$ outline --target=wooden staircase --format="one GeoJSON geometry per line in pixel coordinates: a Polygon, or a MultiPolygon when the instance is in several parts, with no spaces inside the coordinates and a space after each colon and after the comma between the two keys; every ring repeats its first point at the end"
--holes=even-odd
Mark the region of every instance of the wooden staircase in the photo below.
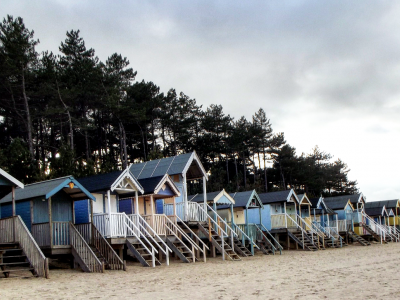
{"type": "Polygon", "coordinates": [[[319,250],[317,246],[313,243],[311,239],[308,235],[309,234],[302,234],[302,231],[298,230],[299,231],[292,232],[288,231],[288,234],[291,239],[297,243],[300,247],[310,251],[315,251],[319,250]]]}
{"type": "Polygon", "coordinates": [[[34,268],[30,263],[26,255],[23,250],[18,243],[0,243],[0,274],[3,274],[7,279],[10,275],[10,273],[14,273],[25,277],[27,273],[28,274],[36,276],[34,268]]]}
{"type": "MultiPolygon", "coordinates": [[[[374,237],[376,241],[380,242],[381,240],[381,236],[374,231],[371,227],[371,226],[366,224],[362,222],[360,222],[360,223],[364,229],[368,232],[374,237]]],[[[389,235],[386,235],[384,240],[383,238],[382,241],[385,243],[387,243],[393,240],[391,238],[389,235]]]]}
{"type": "Polygon", "coordinates": [[[154,253],[150,252],[151,246],[145,241],[144,240],[140,241],[136,238],[131,241],[126,240],[126,243],[127,247],[130,251],[135,257],[144,267],[148,267],[152,266],[153,257],[154,255],[155,266],[157,266],[161,265],[161,262],[155,257],[154,253]],[[146,245],[147,249],[144,247],[146,245]]]}
{"type": "Polygon", "coordinates": [[[235,261],[239,261],[241,260],[240,256],[236,253],[226,241],[220,237],[216,231],[210,225],[207,230],[199,221],[198,226],[199,230],[205,235],[208,236],[210,241],[213,245],[220,253],[224,253],[225,257],[226,257],[230,260],[235,261]]]}
{"type": "Polygon", "coordinates": [[[81,234],[72,223],[69,223],[70,228],[69,229],[70,234],[71,252],[73,256],[74,260],[74,266],[79,265],[84,272],[98,272],[103,273],[105,268],[105,264],[98,258],[81,234]]]}
{"type": "MultiPolygon", "coordinates": [[[[236,253],[243,257],[253,256],[250,250],[244,245],[243,244],[237,237],[234,237],[234,249],[236,253]]],[[[231,242],[228,243],[231,245],[231,242]]]]}
{"type": "Polygon", "coordinates": [[[372,244],[370,243],[366,240],[360,236],[358,235],[353,231],[348,231],[348,233],[349,237],[354,241],[352,242],[357,242],[361,244],[363,246],[369,246],[372,244]]]}
{"type": "Polygon", "coordinates": [[[275,252],[269,243],[268,243],[264,240],[256,240],[256,244],[265,255],[275,254],[275,252]]]}
{"type": "Polygon", "coordinates": [[[168,246],[184,263],[188,263],[195,262],[196,258],[194,252],[181,240],[173,236],[167,236],[166,241],[168,246]]]}

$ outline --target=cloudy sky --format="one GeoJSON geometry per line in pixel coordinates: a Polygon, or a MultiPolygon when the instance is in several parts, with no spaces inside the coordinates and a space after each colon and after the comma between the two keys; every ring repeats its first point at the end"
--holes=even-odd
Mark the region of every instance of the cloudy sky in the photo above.
{"type": "Polygon", "coordinates": [[[348,0],[322,1],[279,0],[261,1],[210,1],[204,0],[170,1],[82,1],[2,0],[0,4],[1,18],[9,14],[22,17],[27,27],[35,31],[35,37],[40,39],[39,51],[50,50],[56,53],[68,30],[80,30],[88,48],[94,48],[99,59],[104,60],[114,52],[120,53],[130,60],[132,68],[138,72],[137,80],[153,81],[164,91],[174,88],[194,98],[205,107],[211,104],[222,104],[225,112],[238,119],[243,115],[249,119],[261,107],[266,111],[275,132],[284,132],[288,143],[295,147],[298,154],[309,153],[315,145],[346,162],[351,170],[349,174],[350,179],[358,181],[360,190],[369,201],[400,198],[400,159],[400,2],[390,1],[348,0]]]}

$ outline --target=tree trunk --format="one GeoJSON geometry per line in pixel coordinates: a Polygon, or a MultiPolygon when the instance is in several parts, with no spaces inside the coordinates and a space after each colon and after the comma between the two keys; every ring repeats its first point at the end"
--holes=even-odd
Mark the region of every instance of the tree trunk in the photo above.
{"type": "Polygon", "coordinates": [[[246,182],[247,184],[246,180],[247,182],[246,173],[246,167],[245,154],[243,150],[242,154],[243,164],[244,175],[243,173],[244,178],[243,176],[244,180],[244,188],[246,191],[246,182]]]}
{"type": "Polygon", "coordinates": [[[70,135],[69,144],[70,142],[70,147],[73,152],[74,149],[74,139],[73,132],[72,119],[69,110],[68,106],[66,105],[62,99],[61,94],[59,88],[58,81],[56,81],[57,89],[59,97],[59,98],[65,109],[67,113],[69,126],[70,135]]]}
{"type": "Polygon", "coordinates": [[[236,154],[234,154],[235,172],[236,170],[236,181],[237,189],[236,188],[237,192],[239,189],[238,174],[238,169],[237,165],[236,154]]]}
{"type": "Polygon", "coordinates": [[[126,137],[126,133],[123,126],[122,122],[119,122],[120,131],[121,147],[121,156],[122,168],[125,169],[127,168],[127,163],[128,165],[127,158],[127,154],[126,137]]]}
{"type": "Polygon", "coordinates": [[[22,68],[22,90],[24,102],[24,106],[25,108],[27,121],[26,124],[28,136],[28,143],[30,155],[32,160],[33,160],[34,156],[33,142],[32,133],[32,125],[30,111],[29,107],[28,100],[26,93],[25,83],[24,68],[22,68]]]}

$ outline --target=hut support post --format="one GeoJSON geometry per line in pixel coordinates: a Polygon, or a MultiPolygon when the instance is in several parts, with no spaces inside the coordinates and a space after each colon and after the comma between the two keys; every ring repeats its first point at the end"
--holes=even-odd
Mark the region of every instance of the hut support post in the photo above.
{"type": "Polygon", "coordinates": [[[206,187],[206,178],[207,177],[203,176],[203,195],[204,207],[204,211],[207,211],[207,202],[206,187]]]}
{"type": "Polygon", "coordinates": [[[111,208],[111,199],[110,190],[107,191],[108,208],[109,224],[109,234],[111,238],[112,236],[112,225],[111,208]]]}
{"type": "Polygon", "coordinates": [[[154,229],[154,203],[153,204],[154,200],[153,195],[150,195],[150,199],[151,215],[151,227],[154,229]]]}
{"type": "MultiPolygon", "coordinates": [[[[16,211],[15,194],[15,188],[16,187],[12,186],[12,216],[15,217],[16,215],[16,211]]],[[[16,242],[16,233],[15,218],[13,218],[13,241],[16,242]]]]}
{"type": "Polygon", "coordinates": [[[183,193],[184,211],[184,221],[189,221],[188,218],[188,206],[187,189],[187,183],[186,174],[184,174],[183,177],[183,193]]]}
{"type": "Polygon", "coordinates": [[[52,204],[51,197],[49,197],[48,202],[48,207],[49,221],[49,225],[50,241],[50,248],[54,247],[53,246],[53,232],[52,215],[52,210],[51,208],[52,204]]]}
{"type": "Polygon", "coordinates": [[[139,202],[138,195],[138,191],[135,191],[135,207],[134,211],[135,209],[135,214],[139,214],[139,202]]]}

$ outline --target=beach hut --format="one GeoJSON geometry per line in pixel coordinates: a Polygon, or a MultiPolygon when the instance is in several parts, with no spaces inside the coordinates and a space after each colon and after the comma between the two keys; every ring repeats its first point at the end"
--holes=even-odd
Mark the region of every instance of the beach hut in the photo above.
{"type": "Polygon", "coordinates": [[[175,209],[177,216],[184,222],[178,222],[178,224],[184,230],[188,230],[186,226],[197,235],[201,232],[207,236],[222,254],[223,260],[226,257],[233,260],[240,260],[240,257],[233,251],[233,238],[229,239],[232,241],[231,245],[226,244],[227,238],[236,235],[234,231],[226,232],[207,212],[212,211],[212,207],[208,206],[206,197],[207,193],[206,188],[206,183],[208,176],[196,152],[192,152],[171,157],[149,161],[143,163],[133,164],[130,166],[130,170],[135,177],[139,180],[162,176],[168,174],[179,189],[181,195],[175,198],[176,203],[175,207],[171,204],[163,204],[164,213],[168,215],[175,209]],[[202,204],[188,201],[188,195],[189,187],[188,182],[190,182],[202,191],[203,199],[202,204]],[[211,223],[214,226],[206,226],[211,223]],[[216,232],[214,228],[218,229],[216,232]]]}
{"type": "Polygon", "coordinates": [[[262,225],[262,211],[264,207],[256,191],[254,190],[249,191],[232,193],[230,195],[236,202],[229,207],[222,207],[218,210],[219,214],[226,216],[233,228],[235,228],[242,243],[250,249],[252,254],[254,255],[254,249],[257,248],[261,250],[264,254],[275,254],[276,249],[281,252],[282,247],[280,245],[277,249],[272,242],[274,242],[273,237],[266,228],[262,225]],[[246,235],[243,234],[244,231],[246,235]]]}
{"type": "Polygon", "coordinates": [[[398,242],[399,238],[399,232],[395,227],[391,227],[389,224],[390,213],[394,217],[394,213],[392,209],[387,210],[387,209],[383,202],[377,201],[372,202],[366,202],[364,209],[365,213],[367,216],[363,225],[365,235],[371,235],[380,242],[383,237],[383,241],[387,242],[391,241],[398,242]],[[380,232],[382,233],[378,235],[377,231],[380,232]]]}
{"type": "Polygon", "coordinates": [[[0,168],[0,199],[9,194],[11,195],[11,204],[0,206],[0,274],[9,277],[11,273],[22,275],[27,272],[32,272],[34,276],[48,277],[48,264],[44,255],[40,249],[35,243],[33,238],[21,217],[26,210],[21,204],[16,205],[15,196],[15,189],[24,189],[24,184],[0,168]]]}
{"type": "MultiPolygon", "coordinates": [[[[130,164],[130,171],[137,180],[163,176],[167,174],[171,177],[174,183],[179,188],[180,196],[175,197],[176,207],[176,215],[180,217],[183,221],[191,221],[191,219],[198,217],[199,212],[198,204],[188,203],[188,182],[192,182],[198,186],[202,184],[202,194],[207,195],[206,186],[206,182],[208,179],[208,175],[201,162],[196,152],[192,152],[171,157],[153,160],[141,163],[130,164]]],[[[204,197],[203,202],[203,209],[205,210],[206,199],[204,197]]],[[[165,207],[172,210],[172,205],[165,207]]]]}
{"type": "MultiPolygon", "coordinates": [[[[15,192],[16,211],[19,207],[21,211],[21,218],[30,232],[36,243],[46,256],[73,255],[75,265],[79,265],[85,272],[103,272],[105,267],[112,269],[124,269],[124,264],[115,254],[105,240],[99,241],[92,245],[93,240],[84,239],[85,233],[82,228],[74,225],[75,216],[74,211],[74,201],[84,198],[94,201],[95,199],[82,185],[71,176],[67,176],[59,178],[25,185],[24,189],[18,187],[15,192]],[[94,247],[99,251],[94,253],[94,247]]],[[[0,200],[2,213],[2,217],[8,217],[4,215],[12,204],[12,192],[0,200]]]]}
{"type": "Polygon", "coordinates": [[[273,234],[278,243],[286,245],[287,249],[291,249],[291,241],[294,242],[296,249],[299,247],[305,250],[315,251],[323,247],[325,235],[320,230],[312,228],[298,213],[299,199],[292,189],[290,190],[258,194],[264,206],[261,210],[263,224],[270,233],[273,234]]]}
{"type": "MultiPolygon", "coordinates": [[[[197,229],[201,236],[208,237],[211,250],[211,254],[214,258],[216,255],[216,250],[229,259],[234,260],[240,260],[239,255],[246,257],[247,256],[252,255],[245,246],[245,242],[240,240],[237,232],[242,230],[239,228],[235,230],[227,214],[232,213],[230,208],[226,215],[225,210],[219,210],[220,207],[232,208],[236,201],[224,189],[221,191],[207,193],[205,196],[202,194],[188,195],[189,205],[203,205],[206,198],[206,205],[207,213],[205,216],[195,217],[190,217],[191,226],[197,229]]],[[[247,236],[243,231],[243,236],[247,236]]]]}
{"type": "MultiPolygon", "coordinates": [[[[88,189],[101,203],[93,208],[93,222],[99,232],[105,236],[114,249],[118,250],[121,258],[127,250],[145,267],[160,265],[163,258],[168,266],[169,256],[172,251],[184,262],[195,262],[194,248],[198,250],[198,245],[176,224],[178,217],[174,214],[168,216],[156,212],[156,202],[161,199],[175,206],[175,197],[180,195],[179,190],[168,175],[148,178],[137,180],[128,168],[123,171],[119,171],[82,178],[78,179],[80,183],[88,189]]],[[[87,205],[84,201],[76,210],[85,210],[87,205]]],[[[81,213],[85,218],[87,214],[81,213]]]]}
{"type": "Polygon", "coordinates": [[[318,198],[310,198],[311,208],[312,224],[317,227],[325,233],[326,237],[325,244],[331,247],[342,247],[345,243],[343,239],[338,232],[342,231],[346,232],[346,220],[338,220],[338,214],[326,205],[323,197],[322,196],[318,198]]]}
{"type": "MultiPolygon", "coordinates": [[[[366,214],[359,210],[355,209],[353,205],[348,196],[338,196],[336,197],[330,197],[324,198],[325,204],[331,209],[337,213],[338,221],[338,225],[339,233],[346,239],[346,243],[348,243],[349,239],[354,242],[357,242],[363,246],[367,246],[371,245],[367,240],[362,237],[364,234],[364,230],[359,226],[355,227],[355,219],[359,222],[360,214],[366,214]]],[[[354,203],[357,205],[358,202],[355,202],[354,199],[359,197],[352,197],[354,203]]],[[[356,224],[360,225],[359,223],[356,224]]]]}

